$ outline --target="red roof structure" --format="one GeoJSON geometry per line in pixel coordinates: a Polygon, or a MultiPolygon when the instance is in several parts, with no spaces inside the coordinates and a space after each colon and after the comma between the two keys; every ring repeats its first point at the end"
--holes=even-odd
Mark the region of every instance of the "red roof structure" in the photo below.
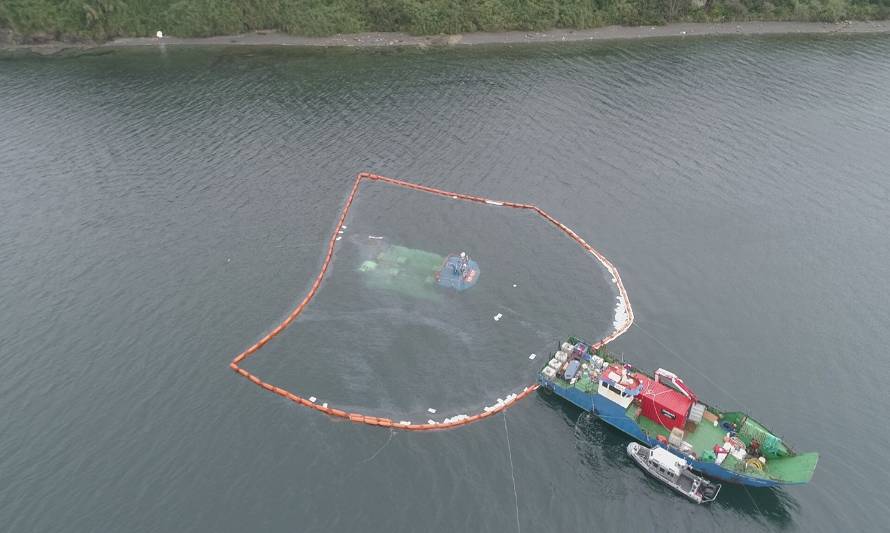
{"type": "Polygon", "coordinates": [[[668,386],[656,381],[641,373],[636,373],[632,376],[643,384],[643,389],[639,396],[643,415],[669,430],[678,427],[684,429],[693,400],[681,393],[668,386]]]}

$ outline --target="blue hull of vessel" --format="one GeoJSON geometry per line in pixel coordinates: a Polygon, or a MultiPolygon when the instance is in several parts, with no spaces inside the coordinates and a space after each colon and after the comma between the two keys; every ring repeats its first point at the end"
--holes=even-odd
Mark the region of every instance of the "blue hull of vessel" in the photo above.
{"type": "MultiPolygon", "coordinates": [[[[574,387],[563,387],[539,375],[538,381],[542,388],[549,390],[580,408],[597,416],[603,421],[649,447],[657,446],[664,447],[661,443],[647,435],[637,423],[626,414],[626,410],[612,401],[597,394],[586,393],[574,387]]],[[[784,484],[773,480],[758,478],[729,470],[715,463],[699,461],[688,456],[682,455],[693,469],[712,479],[754,487],[774,487],[784,484]]]]}

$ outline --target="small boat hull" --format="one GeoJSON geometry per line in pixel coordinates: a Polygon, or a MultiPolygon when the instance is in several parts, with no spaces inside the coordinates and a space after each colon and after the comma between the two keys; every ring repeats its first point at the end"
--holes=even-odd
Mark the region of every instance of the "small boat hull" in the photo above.
{"type": "MultiPolygon", "coordinates": [[[[668,476],[655,471],[652,464],[648,459],[651,449],[642,446],[634,441],[627,445],[627,453],[636,464],[651,477],[663,483],[695,503],[701,504],[714,501],[719,493],[721,486],[717,484],[712,484],[703,478],[691,473],[686,466],[682,467],[680,475],[675,477],[668,476]]],[[[676,460],[681,462],[685,465],[686,461],[674,456],[676,460]]]]}

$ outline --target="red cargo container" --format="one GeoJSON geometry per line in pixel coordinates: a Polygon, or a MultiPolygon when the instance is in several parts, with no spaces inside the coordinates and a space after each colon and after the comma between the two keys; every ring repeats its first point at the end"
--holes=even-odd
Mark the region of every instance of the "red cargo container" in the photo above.
{"type": "Polygon", "coordinates": [[[635,373],[634,377],[643,383],[643,389],[639,396],[641,403],[641,411],[643,415],[670,430],[676,427],[684,428],[693,401],[679,392],[640,373],[635,373]]]}

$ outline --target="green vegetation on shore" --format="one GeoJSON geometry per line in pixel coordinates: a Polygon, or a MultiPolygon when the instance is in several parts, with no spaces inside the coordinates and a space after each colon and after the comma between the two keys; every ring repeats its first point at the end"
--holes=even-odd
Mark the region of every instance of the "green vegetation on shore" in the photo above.
{"type": "Polygon", "coordinates": [[[170,35],[189,37],[233,34],[262,29],[274,29],[293,34],[315,36],[372,31],[395,31],[416,34],[451,34],[478,31],[543,30],[553,28],[588,28],[607,25],[650,25],[681,21],[714,22],[761,20],[785,20],[833,22],[849,19],[861,20],[890,18],[890,0],[0,0],[0,27],[9,30],[5,34],[26,41],[80,39],[105,40],[120,36],[151,36],[159,29],[170,35]]]}

